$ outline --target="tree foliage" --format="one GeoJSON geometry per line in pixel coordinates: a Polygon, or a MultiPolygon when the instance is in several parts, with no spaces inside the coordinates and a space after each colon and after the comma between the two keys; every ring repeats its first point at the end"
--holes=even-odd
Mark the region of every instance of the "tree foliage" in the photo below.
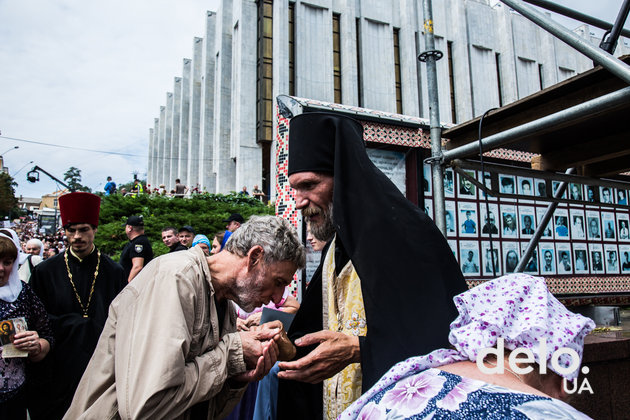
{"type": "Polygon", "coordinates": [[[64,180],[68,185],[71,191],[78,191],[91,192],[90,188],[81,184],[81,170],[75,167],[70,167],[64,174],[64,180]]]}
{"type": "Polygon", "coordinates": [[[14,212],[17,210],[18,200],[15,196],[15,187],[18,185],[10,175],[4,172],[0,172],[0,216],[2,217],[14,215],[14,212]]]}
{"type": "Polygon", "coordinates": [[[232,213],[240,213],[246,220],[252,215],[274,214],[274,208],[265,205],[251,197],[234,194],[225,195],[219,194],[195,194],[190,199],[155,196],[145,194],[135,197],[118,195],[102,196],[99,227],[95,242],[99,249],[117,259],[128,240],[126,236],[124,226],[128,216],[135,215],[143,215],[145,226],[145,233],[152,244],[153,251],[155,256],[161,255],[168,252],[167,247],[161,242],[161,230],[169,225],[178,229],[182,226],[189,225],[193,227],[197,233],[204,234],[211,240],[214,234],[224,230],[226,225],[223,221],[232,213]]]}

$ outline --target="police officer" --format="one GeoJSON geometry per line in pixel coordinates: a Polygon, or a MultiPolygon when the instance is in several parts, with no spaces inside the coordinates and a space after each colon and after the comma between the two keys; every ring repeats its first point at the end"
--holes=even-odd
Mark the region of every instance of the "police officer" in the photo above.
{"type": "Polygon", "coordinates": [[[120,261],[125,273],[125,277],[129,283],[153,257],[153,253],[151,244],[144,233],[144,223],[142,215],[137,216],[130,216],[127,220],[125,228],[126,234],[130,241],[126,245],[121,254],[120,261]]]}

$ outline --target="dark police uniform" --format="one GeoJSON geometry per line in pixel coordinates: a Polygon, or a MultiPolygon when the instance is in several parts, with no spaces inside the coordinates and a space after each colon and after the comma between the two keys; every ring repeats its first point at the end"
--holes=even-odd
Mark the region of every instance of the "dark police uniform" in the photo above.
{"type": "Polygon", "coordinates": [[[133,258],[140,257],[144,258],[144,267],[153,259],[153,253],[151,244],[146,235],[142,234],[129,241],[121,253],[120,262],[124,270],[125,280],[129,277],[130,272],[133,265],[132,260],[133,258]]]}

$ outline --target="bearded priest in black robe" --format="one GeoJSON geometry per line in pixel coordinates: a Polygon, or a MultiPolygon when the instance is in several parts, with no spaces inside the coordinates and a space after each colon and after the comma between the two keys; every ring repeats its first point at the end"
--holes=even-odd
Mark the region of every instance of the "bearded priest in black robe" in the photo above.
{"type": "Polygon", "coordinates": [[[94,239],[97,229],[100,210],[100,197],[85,192],[76,192],[59,196],[59,203],[62,222],[69,246],[64,252],[46,260],[35,267],[30,282],[31,286],[43,303],[49,315],[55,338],[55,346],[43,362],[33,367],[29,392],[29,410],[31,419],[61,419],[71,403],[74,393],[94,350],[107,318],[109,305],[126,284],[122,267],[100,252],[94,245],[94,239]]]}
{"type": "Polygon", "coordinates": [[[367,390],[394,364],[411,356],[425,354],[437,348],[448,347],[449,324],[458,316],[452,297],[467,289],[463,276],[445,238],[426,214],[404,197],[398,189],[370,160],[365,149],[362,125],[356,120],[339,114],[314,112],[298,115],[291,120],[289,131],[289,182],[295,193],[296,206],[310,223],[312,235],[329,243],[323,251],[322,261],[308,288],[288,334],[298,347],[297,360],[279,363],[278,418],[334,419],[351,403],[367,390]]]}

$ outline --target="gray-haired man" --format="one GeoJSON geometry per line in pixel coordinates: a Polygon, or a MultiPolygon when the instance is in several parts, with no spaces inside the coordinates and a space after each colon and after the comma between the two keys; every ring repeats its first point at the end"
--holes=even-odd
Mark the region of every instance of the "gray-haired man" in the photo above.
{"type": "Polygon", "coordinates": [[[304,266],[305,252],[295,231],[286,220],[271,216],[253,218],[233,234],[224,251],[207,258],[199,248],[192,248],[189,252],[164,255],[152,261],[112,303],[105,328],[65,418],[186,418],[200,414],[205,418],[216,418],[228,413],[241,396],[247,382],[261,379],[277,361],[279,330],[264,326],[257,331],[237,332],[235,311],[231,299],[247,312],[272,300],[277,304],[296,270],[304,266]]]}

